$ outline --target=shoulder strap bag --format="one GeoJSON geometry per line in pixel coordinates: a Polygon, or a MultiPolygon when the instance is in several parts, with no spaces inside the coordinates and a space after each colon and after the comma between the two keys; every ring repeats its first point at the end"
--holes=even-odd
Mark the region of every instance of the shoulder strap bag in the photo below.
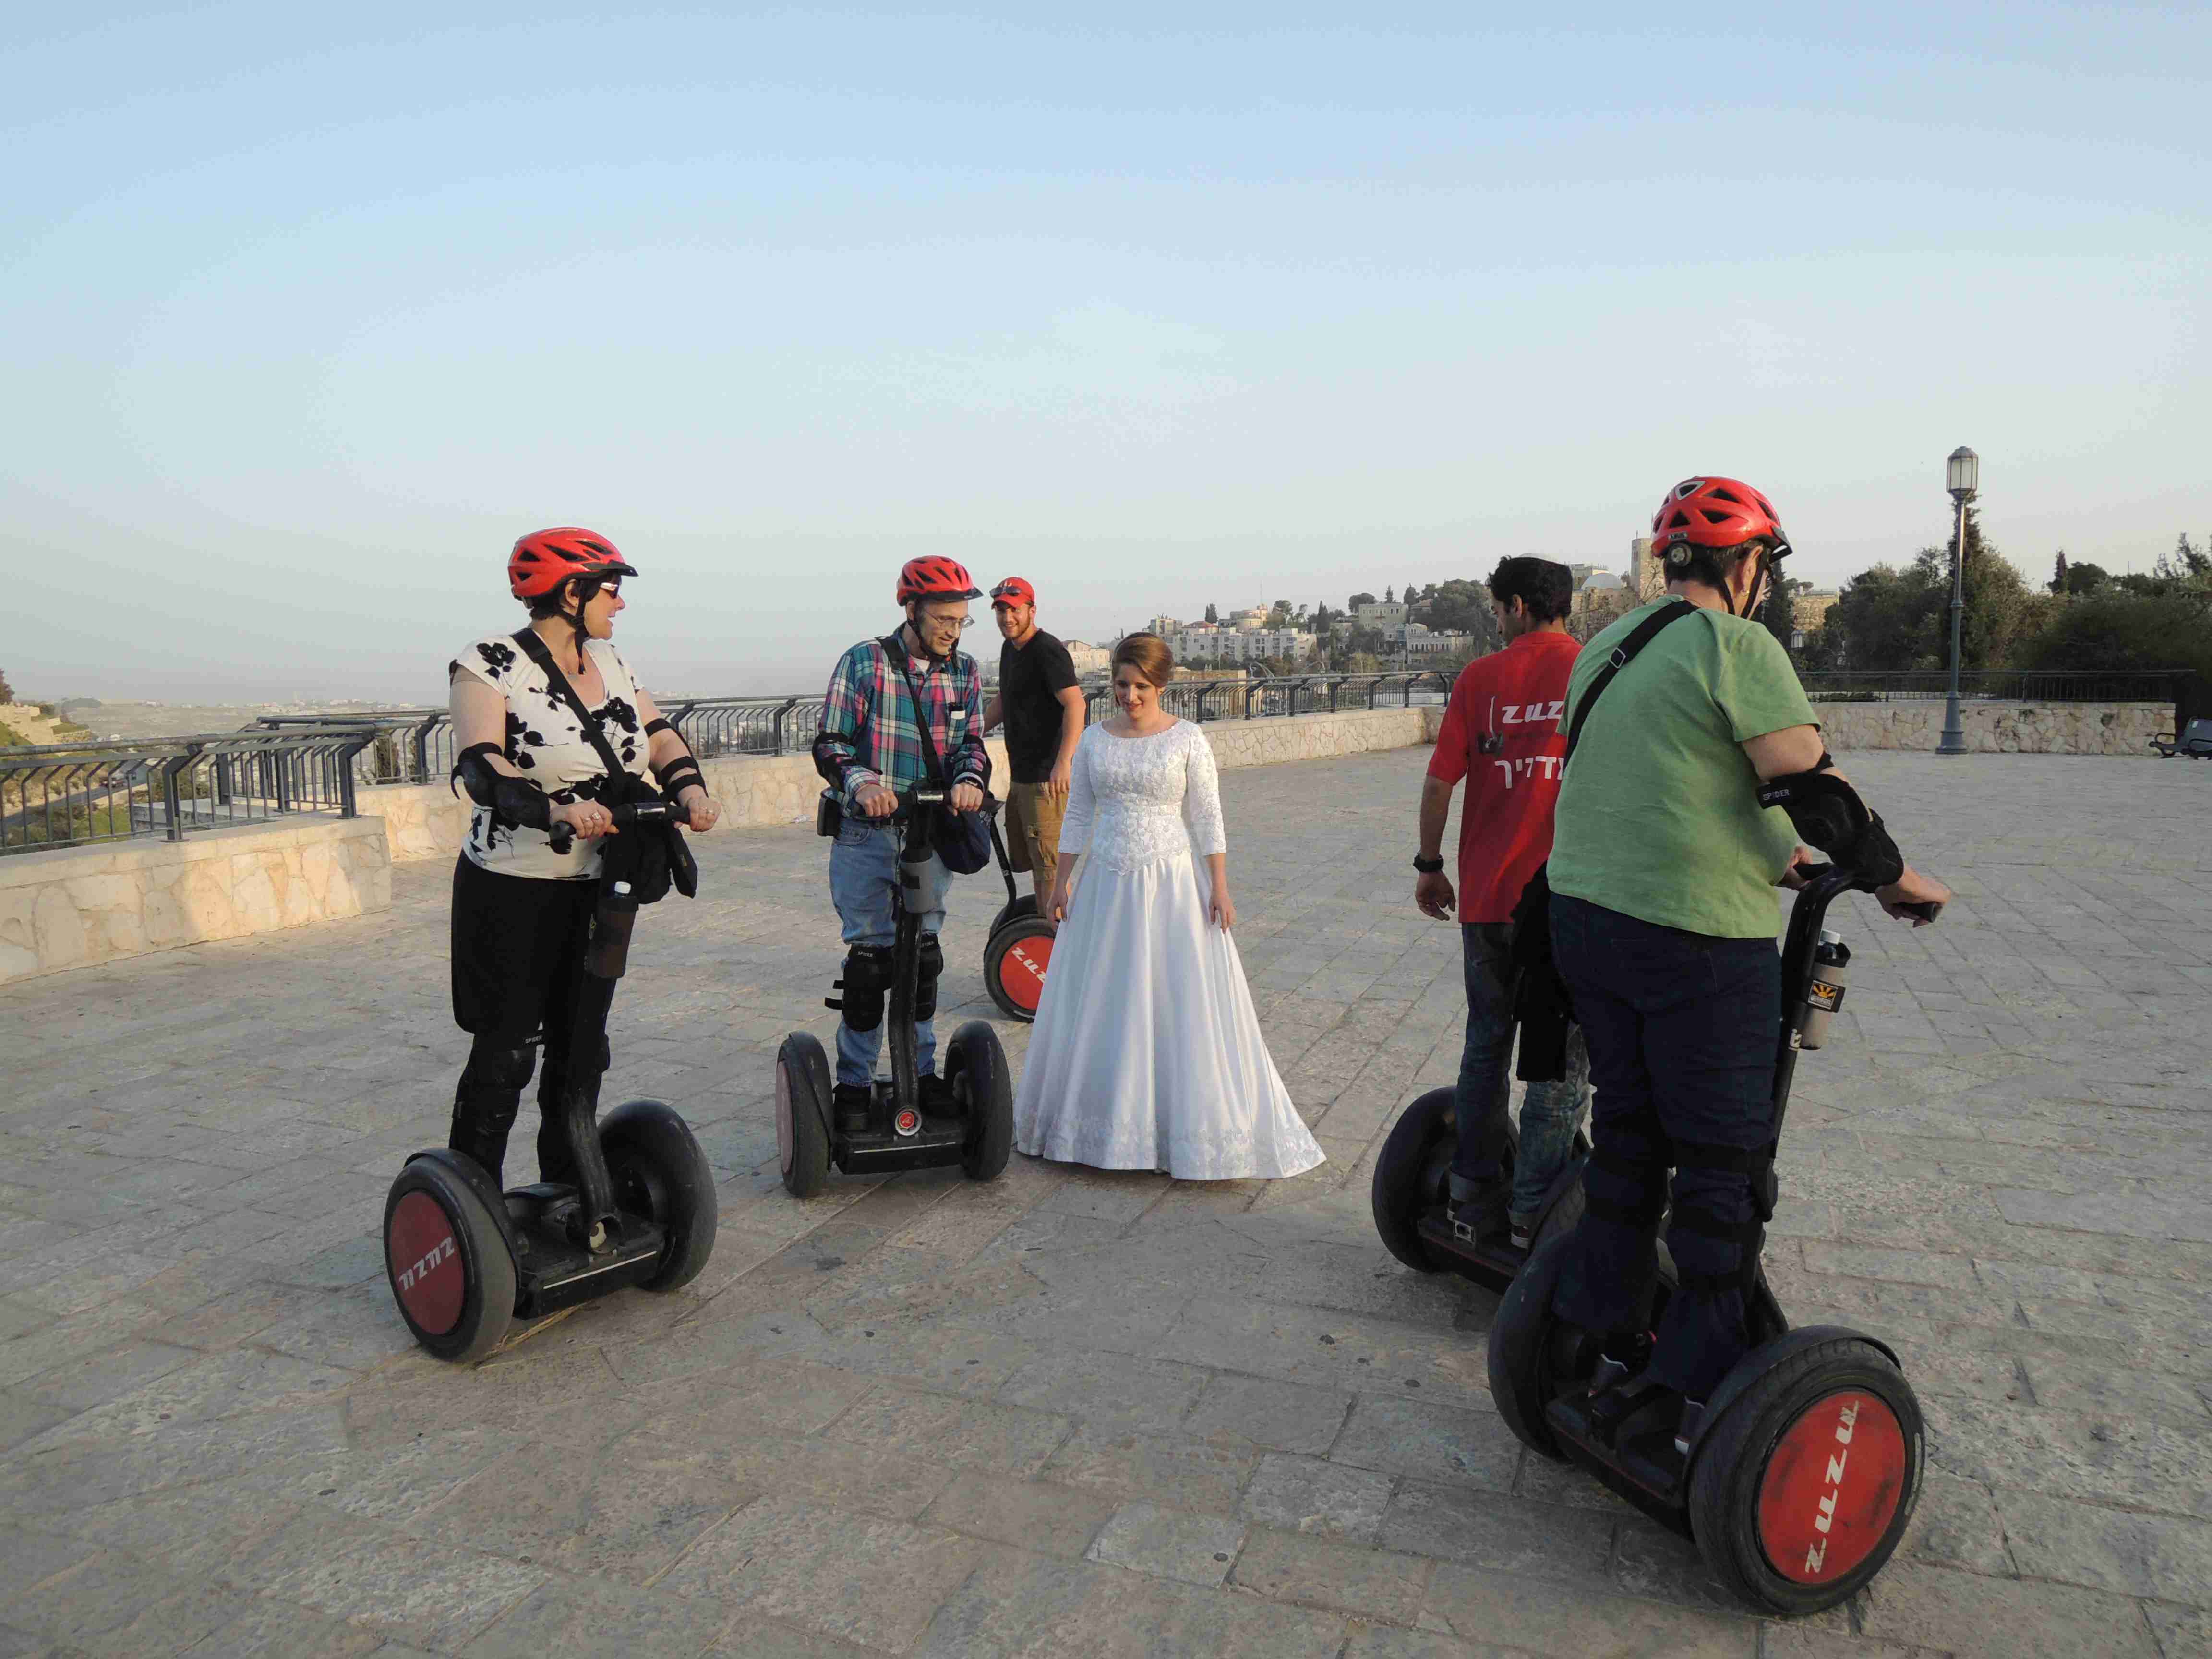
{"type": "Polygon", "coordinates": [[[950,784],[945,775],[928,720],[923,710],[919,692],[910,672],[910,658],[896,633],[879,641],[887,655],[898,666],[908,698],[920,739],[926,769],[933,786],[948,793],[947,804],[936,813],[931,844],[950,872],[963,875],[980,872],[993,856],[993,799],[987,793],[985,809],[976,812],[956,811],[949,804],[950,784]]]}
{"type": "MultiPolygon", "coordinates": [[[[696,895],[697,866],[674,823],[633,827],[630,833],[604,842],[602,847],[602,882],[627,881],[637,903],[651,903],[665,896],[672,883],[687,897],[696,895]]],[[[534,629],[523,629],[511,637],[542,672],[550,690],[577,718],[583,733],[597,754],[609,779],[599,799],[607,806],[658,795],[658,792],[623,765],[606,736],[600,720],[586,706],[534,629]]]]}
{"type": "MultiPolygon", "coordinates": [[[[1511,968],[1517,976],[1514,1006],[1522,1028],[1516,1075],[1523,1081],[1554,1081],[1565,1074],[1567,1029],[1571,1020],[1571,1000],[1553,961],[1549,921],[1548,862],[1534,873],[1516,903],[1510,921],[1510,947],[1511,968]]],[[[1642,649],[1663,629],[1696,608],[1676,599],[1650,616],[1617,647],[1593,679],[1570,721],[1565,756],[1560,767],[1562,779],[1581,734],[1600,696],[1642,649]]]]}

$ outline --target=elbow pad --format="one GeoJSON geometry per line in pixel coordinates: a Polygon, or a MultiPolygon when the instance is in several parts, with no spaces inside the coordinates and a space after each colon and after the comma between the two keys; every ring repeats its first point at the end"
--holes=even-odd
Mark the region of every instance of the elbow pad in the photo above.
{"type": "Polygon", "coordinates": [[[811,746],[811,756],[817,772],[830,787],[842,792],[845,786],[845,773],[852,763],[847,755],[838,752],[840,745],[848,750],[856,746],[856,739],[852,734],[825,731],[817,735],[811,746]]]}
{"type": "Polygon", "coordinates": [[[1875,886],[1886,885],[1900,878],[1904,869],[1903,856],[1878,816],[1867,807],[1852,787],[1830,770],[1819,769],[1772,779],[1759,787],[1757,798],[1761,807],[1778,806],[1786,811],[1799,837],[1875,886]]]}
{"type": "Polygon", "coordinates": [[[496,771],[485,763],[486,755],[501,753],[500,744],[487,743],[472,746],[460,756],[452,774],[475,804],[489,809],[499,821],[512,825],[544,830],[550,828],[550,802],[543,792],[527,781],[496,771]]]}

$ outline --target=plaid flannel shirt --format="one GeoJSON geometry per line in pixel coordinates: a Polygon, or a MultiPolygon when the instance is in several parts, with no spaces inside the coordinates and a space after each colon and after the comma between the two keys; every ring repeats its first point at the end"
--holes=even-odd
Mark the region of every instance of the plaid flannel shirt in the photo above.
{"type": "MultiPolygon", "coordinates": [[[[878,640],[869,640],[852,647],[836,664],[825,697],[815,755],[838,769],[845,805],[856,807],[855,791],[863,785],[881,781],[896,791],[911,788],[926,780],[927,768],[904,675],[878,640]]],[[[908,664],[940,762],[953,785],[967,782],[987,787],[992,770],[982,735],[980,676],[974,658],[957,651],[946,664],[916,656],[908,664]],[[956,702],[967,709],[964,736],[957,748],[949,747],[950,712],[956,702]]]]}

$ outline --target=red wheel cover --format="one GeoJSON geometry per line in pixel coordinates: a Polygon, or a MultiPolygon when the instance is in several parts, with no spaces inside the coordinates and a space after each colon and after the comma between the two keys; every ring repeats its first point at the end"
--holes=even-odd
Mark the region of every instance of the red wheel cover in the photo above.
{"type": "Polygon", "coordinates": [[[1832,1583],[1861,1566],[1886,1535],[1905,1494],[1908,1462],[1905,1436],[1894,1413],[1880,1397],[1865,1390],[1844,1390],[1823,1396],[1805,1410],[1778,1440],[1761,1480],[1757,1513],[1760,1543],[1771,1569],[1792,1583],[1811,1585],[1832,1583]]]}
{"type": "Polygon", "coordinates": [[[417,1328],[434,1337],[449,1333],[459,1322],[466,1298],[466,1277],[460,1258],[455,1224],[441,1204],[427,1191],[415,1190],[404,1194],[394,1207],[386,1237],[388,1267],[398,1300],[417,1328]]]}
{"type": "Polygon", "coordinates": [[[998,968],[1000,983],[1012,1002],[1033,1015],[1040,1002],[1055,936],[1048,931],[1018,939],[1000,954],[998,968]]]}

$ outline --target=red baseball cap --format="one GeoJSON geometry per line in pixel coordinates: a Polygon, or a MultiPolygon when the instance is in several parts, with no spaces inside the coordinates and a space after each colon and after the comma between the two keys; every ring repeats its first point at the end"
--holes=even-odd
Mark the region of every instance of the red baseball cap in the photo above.
{"type": "Polygon", "coordinates": [[[1027,580],[1018,577],[1010,577],[1001,580],[990,590],[990,598],[994,609],[1001,605],[1036,605],[1035,588],[1027,580]]]}

